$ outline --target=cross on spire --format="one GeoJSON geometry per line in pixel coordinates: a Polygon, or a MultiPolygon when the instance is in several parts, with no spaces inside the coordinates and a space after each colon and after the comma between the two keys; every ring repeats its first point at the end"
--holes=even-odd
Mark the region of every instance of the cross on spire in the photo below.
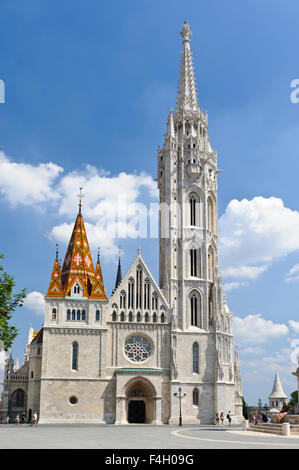
{"type": "Polygon", "coordinates": [[[79,195],[76,196],[79,198],[79,214],[81,214],[82,203],[82,199],[84,196],[82,193],[82,191],[83,187],[80,187],[80,191],[79,195]]]}

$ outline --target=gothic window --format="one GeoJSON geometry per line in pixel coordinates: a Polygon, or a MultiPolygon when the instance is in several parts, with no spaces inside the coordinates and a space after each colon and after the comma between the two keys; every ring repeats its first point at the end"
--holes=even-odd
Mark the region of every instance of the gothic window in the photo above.
{"type": "Polygon", "coordinates": [[[152,297],[152,308],[153,310],[157,310],[158,308],[158,296],[157,292],[153,292],[152,297]]]}
{"type": "Polygon", "coordinates": [[[80,314],[81,314],[80,310],[77,310],[77,320],[80,320],[80,314]]]}
{"type": "Polygon", "coordinates": [[[78,282],[77,281],[73,288],[73,291],[75,295],[79,295],[80,293],[80,286],[78,282]]]}
{"type": "Polygon", "coordinates": [[[214,277],[214,252],[212,247],[210,246],[208,250],[208,279],[212,281],[213,283],[214,277]]]}
{"type": "Polygon", "coordinates": [[[98,321],[100,320],[100,311],[98,310],[96,310],[96,313],[95,320],[98,321]]]}
{"type": "Polygon", "coordinates": [[[195,195],[194,193],[189,196],[190,221],[190,225],[193,226],[198,226],[199,224],[199,198],[196,193],[195,195]]]}
{"type": "Polygon", "coordinates": [[[144,307],[145,309],[149,309],[149,295],[150,283],[149,279],[145,279],[144,284],[144,307]]]}
{"type": "Polygon", "coordinates": [[[163,312],[161,315],[161,323],[165,323],[165,316],[163,312]]]}
{"type": "Polygon", "coordinates": [[[193,276],[197,277],[198,275],[198,267],[199,261],[198,250],[196,249],[190,249],[190,270],[191,276],[193,276]]]}
{"type": "Polygon", "coordinates": [[[131,311],[129,314],[129,322],[132,322],[133,320],[133,314],[131,311]]]}
{"type": "Polygon", "coordinates": [[[215,217],[214,202],[212,198],[212,197],[209,196],[207,201],[208,211],[207,209],[208,217],[208,230],[214,233],[215,233],[215,217]]]}
{"type": "Polygon", "coordinates": [[[199,348],[198,343],[194,343],[192,348],[193,356],[193,372],[195,373],[199,373],[199,348]]]}
{"type": "Polygon", "coordinates": [[[113,311],[112,316],[112,321],[116,321],[117,320],[117,316],[116,311],[113,311]]]}
{"type": "Polygon", "coordinates": [[[199,392],[197,388],[196,388],[194,389],[193,390],[193,405],[198,405],[199,403],[199,392]]]}
{"type": "Polygon", "coordinates": [[[139,311],[137,314],[137,322],[141,322],[141,315],[139,311]]]}
{"type": "Polygon", "coordinates": [[[145,318],[145,322],[149,322],[149,316],[147,312],[145,314],[144,320],[145,318]]]}
{"type": "Polygon", "coordinates": [[[125,308],[126,296],[126,294],[124,290],[122,290],[120,294],[120,308],[125,308]]]}
{"type": "Polygon", "coordinates": [[[76,320],[76,311],[74,310],[72,310],[72,320],[76,320]]]}
{"type": "Polygon", "coordinates": [[[34,377],[34,373],[32,370],[30,375],[31,379],[35,378],[34,377]]]}
{"type": "Polygon", "coordinates": [[[71,320],[71,311],[69,308],[67,311],[67,320],[71,320]]]}
{"type": "Polygon", "coordinates": [[[141,308],[142,290],[142,268],[139,264],[137,267],[136,274],[136,308],[141,308]]]}
{"type": "Polygon", "coordinates": [[[157,321],[157,316],[155,312],[153,315],[153,322],[156,323],[157,321]]]}
{"type": "Polygon", "coordinates": [[[147,359],[151,355],[152,349],[152,345],[148,339],[140,335],[134,335],[127,339],[125,345],[124,350],[126,355],[131,361],[136,362],[141,362],[147,359]]]}
{"type": "Polygon", "coordinates": [[[134,282],[133,278],[130,278],[128,282],[128,308],[134,308],[134,282]]]}
{"type": "Polygon", "coordinates": [[[197,292],[193,292],[190,297],[190,301],[191,321],[191,325],[194,326],[200,326],[201,303],[201,298],[197,292]]]}
{"type": "Polygon", "coordinates": [[[13,406],[18,407],[24,407],[25,403],[25,394],[24,390],[20,389],[17,389],[13,394],[11,399],[13,406]]]}
{"type": "Polygon", "coordinates": [[[212,289],[210,289],[209,298],[209,325],[212,325],[213,315],[213,294],[212,289]]]}
{"type": "Polygon", "coordinates": [[[121,312],[121,317],[120,318],[122,322],[125,321],[125,316],[124,312],[121,312]]]}
{"type": "Polygon", "coordinates": [[[78,344],[77,342],[73,342],[72,347],[72,369],[74,370],[78,370],[78,344]]]}
{"type": "Polygon", "coordinates": [[[81,317],[82,321],[85,321],[86,317],[86,313],[85,310],[82,310],[82,319],[81,317]]]}

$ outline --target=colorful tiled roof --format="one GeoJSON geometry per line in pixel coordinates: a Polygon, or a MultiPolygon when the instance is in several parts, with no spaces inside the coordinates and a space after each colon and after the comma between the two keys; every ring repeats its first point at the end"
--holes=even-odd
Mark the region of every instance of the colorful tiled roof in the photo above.
{"type": "Polygon", "coordinates": [[[95,299],[106,299],[105,289],[103,279],[100,261],[99,255],[98,254],[98,258],[95,271],[94,283],[93,284],[91,293],[90,298],[95,299]]]}
{"type": "Polygon", "coordinates": [[[56,257],[53,268],[49,286],[48,291],[46,295],[46,297],[50,297],[59,298],[64,297],[62,287],[61,274],[59,262],[58,258],[56,257]]]}
{"type": "Polygon", "coordinates": [[[74,283],[78,280],[83,290],[83,297],[88,297],[90,296],[95,275],[92,260],[85,228],[83,218],[81,211],[79,211],[71,237],[61,271],[62,285],[64,296],[68,295],[74,283]]]}

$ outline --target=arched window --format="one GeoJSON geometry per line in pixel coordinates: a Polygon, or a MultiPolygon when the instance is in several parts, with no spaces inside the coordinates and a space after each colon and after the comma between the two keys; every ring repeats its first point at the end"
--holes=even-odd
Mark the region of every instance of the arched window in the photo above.
{"type": "Polygon", "coordinates": [[[126,296],[126,294],[124,290],[122,290],[120,294],[120,308],[125,308],[126,296]]]}
{"type": "Polygon", "coordinates": [[[196,200],[194,196],[192,195],[189,200],[190,208],[190,225],[195,226],[196,224],[196,200]]]}
{"type": "Polygon", "coordinates": [[[131,311],[129,314],[129,322],[132,322],[133,320],[133,314],[131,311]]]}
{"type": "Polygon", "coordinates": [[[157,292],[153,292],[152,297],[152,308],[153,310],[157,310],[158,308],[158,296],[157,292]]]}
{"type": "Polygon", "coordinates": [[[145,314],[144,320],[145,318],[145,322],[149,322],[149,316],[147,312],[145,314]]]}
{"type": "Polygon", "coordinates": [[[141,308],[142,290],[142,267],[139,265],[138,264],[136,271],[136,308],[141,308]]]}
{"type": "Polygon", "coordinates": [[[200,298],[198,294],[194,292],[193,292],[190,297],[190,301],[191,319],[191,325],[194,326],[199,326],[200,308],[200,298]]]}
{"type": "Polygon", "coordinates": [[[77,342],[73,342],[72,347],[72,369],[74,370],[78,370],[78,344],[77,342]]]}
{"type": "Polygon", "coordinates": [[[133,278],[130,278],[128,282],[128,308],[134,308],[134,282],[133,278]]]}
{"type": "Polygon", "coordinates": [[[196,249],[190,249],[190,272],[191,276],[197,277],[198,275],[198,265],[199,261],[198,250],[196,249]]]}
{"type": "Polygon", "coordinates": [[[149,304],[150,299],[149,294],[150,296],[149,292],[150,284],[149,279],[145,279],[144,284],[144,309],[150,309],[149,304]]]}
{"type": "Polygon", "coordinates": [[[53,314],[56,314],[56,308],[53,308],[52,311],[53,314]]]}
{"type": "Polygon", "coordinates": [[[197,388],[196,387],[193,391],[193,405],[198,405],[199,403],[199,392],[197,388]]]}
{"type": "Polygon", "coordinates": [[[155,312],[153,315],[153,322],[156,323],[157,321],[157,316],[155,312]]]}
{"type": "Polygon", "coordinates": [[[122,322],[125,321],[125,313],[123,312],[121,312],[121,314],[120,318],[122,322]]]}
{"type": "Polygon", "coordinates": [[[112,316],[112,321],[116,321],[117,317],[117,315],[115,311],[113,311],[112,316]]]}
{"type": "Polygon", "coordinates": [[[209,297],[209,325],[212,325],[213,321],[213,295],[212,288],[210,288],[209,297]]]}
{"type": "Polygon", "coordinates": [[[161,315],[161,323],[165,323],[165,316],[163,312],[161,315]]]}
{"type": "MultiPolygon", "coordinates": [[[[199,224],[199,198],[197,194],[194,193],[189,196],[189,217],[190,225],[193,226],[198,226],[199,224]]],[[[196,162],[194,161],[193,161],[194,163],[196,162]]]]}
{"type": "Polygon", "coordinates": [[[192,348],[193,356],[193,372],[195,373],[199,373],[199,348],[198,343],[194,343],[192,348]]]}
{"type": "Polygon", "coordinates": [[[72,310],[72,320],[76,320],[76,311],[74,310],[72,310]]]}
{"type": "Polygon", "coordinates": [[[96,321],[100,321],[100,311],[98,310],[96,310],[96,315],[95,319],[96,321]]]}
{"type": "Polygon", "coordinates": [[[141,322],[141,315],[139,311],[137,314],[137,322],[141,322]]]}
{"type": "Polygon", "coordinates": [[[25,405],[25,394],[24,390],[21,389],[17,389],[13,394],[11,399],[13,406],[18,407],[24,407],[25,405]]]}
{"type": "Polygon", "coordinates": [[[77,311],[77,320],[80,320],[81,313],[79,309],[77,311]]]}
{"type": "Polygon", "coordinates": [[[85,310],[82,310],[82,319],[81,317],[82,321],[85,321],[86,317],[86,315],[85,310]]]}
{"type": "Polygon", "coordinates": [[[71,320],[71,311],[69,308],[67,311],[67,320],[71,320]]]}
{"type": "Polygon", "coordinates": [[[208,222],[207,226],[208,230],[214,233],[215,233],[215,217],[214,202],[211,196],[209,196],[207,200],[207,208],[208,222]]]}
{"type": "Polygon", "coordinates": [[[210,246],[208,250],[208,279],[213,282],[214,278],[214,252],[212,247],[210,246]]]}

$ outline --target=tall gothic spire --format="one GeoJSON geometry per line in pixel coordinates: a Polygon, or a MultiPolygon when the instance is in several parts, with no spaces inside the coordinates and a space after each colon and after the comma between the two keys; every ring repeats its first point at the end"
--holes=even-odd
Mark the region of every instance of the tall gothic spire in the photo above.
{"type": "Polygon", "coordinates": [[[62,289],[61,273],[60,266],[58,258],[58,248],[56,252],[56,257],[54,263],[47,294],[46,293],[46,297],[50,297],[59,298],[64,297],[62,289]]]}
{"type": "Polygon", "coordinates": [[[180,33],[183,39],[183,48],[181,56],[180,73],[179,83],[178,88],[177,107],[177,111],[183,110],[197,112],[199,111],[199,105],[197,99],[192,54],[190,48],[190,37],[192,34],[189,25],[186,20],[180,33]]]}
{"type": "Polygon", "coordinates": [[[276,373],[272,390],[271,394],[269,397],[269,399],[279,398],[282,399],[286,399],[287,397],[287,396],[284,392],[282,386],[278,372],[276,372],[276,373]]]}
{"type": "Polygon", "coordinates": [[[121,262],[120,250],[119,251],[119,258],[117,274],[116,279],[115,287],[114,291],[115,291],[121,282],[122,280],[121,262]]]}

